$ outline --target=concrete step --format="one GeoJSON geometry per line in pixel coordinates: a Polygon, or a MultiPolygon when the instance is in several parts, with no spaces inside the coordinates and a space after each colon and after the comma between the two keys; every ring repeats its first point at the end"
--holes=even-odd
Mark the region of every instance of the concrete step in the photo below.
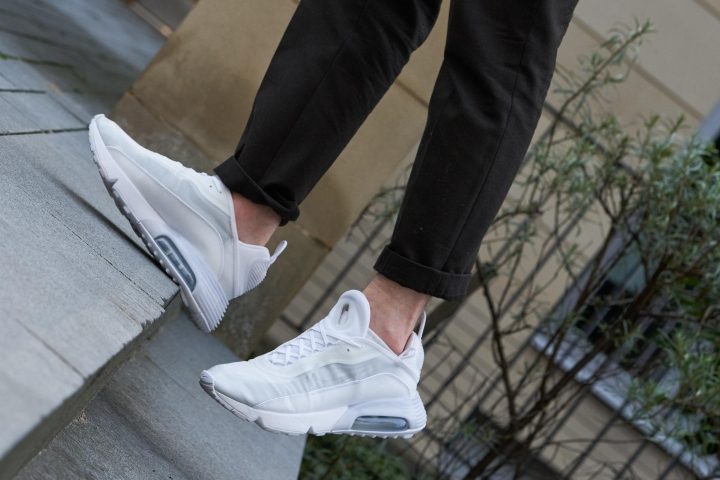
{"type": "Polygon", "coordinates": [[[69,479],[224,479],[284,479],[297,478],[305,439],[266,432],[253,424],[240,420],[207,396],[197,383],[200,370],[218,363],[234,361],[238,358],[213,337],[200,332],[183,313],[169,321],[155,335],[145,342],[130,360],[118,370],[108,384],[64,430],[19,473],[18,480],[69,479]]]}
{"type": "Polygon", "coordinates": [[[179,310],[180,302],[175,284],[153,263],[106,192],[91,158],[86,131],[59,133],[0,136],[0,330],[0,461],[0,478],[7,478],[71,420],[104,383],[113,370],[127,358],[135,346],[166,318],[179,310]]]}
{"type": "Polygon", "coordinates": [[[118,0],[2,0],[0,10],[0,331],[0,480],[10,477],[72,419],[140,343],[168,317],[180,310],[176,286],[153,263],[106,192],[90,156],[86,126],[92,114],[109,110],[128,85],[137,77],[165,40],[118,0]]]}
{"type": "MultiPolygon", "coordinates": [[[[202,425],[216,425],[218,432],[237,424],[197,387],[197,373],[215,358],[194,357],[192,344],[179,350],[197,362],[197,368],[183,380],[197,397],[181,391],[170,393],[174,376],[156,377],[155,396],[167,391],[167,398],[150,397],[144,406],[130,402],[142,398],[140,387],[153,387],[152,374],[159,374],[157,364],[138,365],[138,357],[121,371],[136,368],[134,390],[119,391],[108,387],[85,411],[86,424],[76,416],[150,334],[180,311],[180,300],[174,283],[155,265],[107,193],[91,159],[86,126],[93,114],[109,110],[161,46],[165,39],[118,0],[2,0],[0,10],[0,332],[0,480],[9,479],[65,428],[48,452],[32,461],[34,465],[54,459],[52,453],[68,437],[63,456],[98,472],[108,471],[105,465],[80,456],[105,446],[110,448],[95,459],[120,451],[123,445],[107,446],[118,438],[149,442],[134,454],[148,454],[146,466],[162,464],[195,478],[230,478],[219,460],[243,457],[243,452],[259,453],[255,436],[245,437],[243,427],[219,435],[229,443],[218,442],[202,425]],[[190,450],[173,453],[171,446],[158,450],[162,437],[154,431],[154,418],[164,418],[174,412],[166,425],[187,426],[186,432],[159,430],[169,442],[198,431],[193,441],[199,442],[190,450]],[[135,412],[148,425],[120,424],[135,412]],[[152,419],[142,417],[152,400],[157,401],[152,419]],[[72,440],[72,432],[84,425],[92,430],[72,440]],[[76,450],[71,447],[86,437],[94,442],[76,450]],[[213,461],[201,476],[202,458],[213,461]]],[[[94,476],[53,464],[50,470],[35,470],[26,478],[86,478],[94,476]]],[[[296,456],[286,460],[297,470],[302,441],[294,441],[296,456]]],[[[121,468],[105,478],[128,478],[121,468]]],[[[144,458],[126,453],[132,467],[144,458]]],[[[265,467],[260,463],[243,467],[250,473],[265,467]]],[[[121,373],[111,384],[118,388],[124,378],[121,373]]],[[[164,343],[154,339],[143,351],[146,356],[149,346],[164,343]]],[[[156,478],[147,472],[136,474],[143,478],[156,478]]],[[[215,341],[211,350],[221,356],[215,341]]],[[[276,464],[284,465],[284,453],[276,464]]]]}

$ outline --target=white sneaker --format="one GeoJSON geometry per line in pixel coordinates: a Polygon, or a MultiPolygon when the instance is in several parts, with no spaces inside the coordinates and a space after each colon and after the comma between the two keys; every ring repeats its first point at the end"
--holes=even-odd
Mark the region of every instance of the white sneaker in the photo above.
{"type": "Polygon", "coordinates": [[[272,256],[266,247],[242,243],[237,238],[233,203],[230,192],[217,177],[197,172],[139,145],[116,124],[101,114],[92,119],[89,129],[90,143],[96,163],[106,186],[121,211],[129,220],[134,230],[142,239],[153,256],[180,287],[184,303],[189,308],[196,323],[202,330],[209,332],[218,326],[230,300],[241,295],[258,285],[265,277],[267,270],[287,245],[282,241],[272,256]]]}
{"type": "Polygon", "coordinates": [[[423,313],[418,335],[413,332],[402,355],[397,355],[369,328],[370,307],[363,293],[353,290],[343,294],[327,317],[294,339],[281,345],[273,351],[248,361],[219,365],[201,373],[200,385],[221,404],[243,419],[256,422],[265,429],[286,434],[329,433],[387,437],[410,436],[423,429],[426,423],[426,412],[417,390],[424,354],[421,339],[425,318],[423,313]]]}

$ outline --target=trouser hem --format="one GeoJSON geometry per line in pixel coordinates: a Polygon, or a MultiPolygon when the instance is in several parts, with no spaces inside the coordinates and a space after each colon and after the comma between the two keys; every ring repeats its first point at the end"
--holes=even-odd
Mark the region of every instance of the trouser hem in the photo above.
{"type": "Polygon", "coordinates": [[[284,225],[291,221],[295,221],[299,215],[299,210],[296,206],[288,208],[266,193],[261,186],[256,183],[245,171],[234,156],[228,159],[214,169],[215,172],[226,187],[232,191],[237,193],[257,204],[265,205],[273,209],[281,218],[280,226],[284,225]]]}
{"type": "Polygon", "coordinates": [[[447,300],[458,300],[465,297],[472,274],[471,273],[463,274],[445,272],[423,265],[396,253],[386,246],[379,256],[374,266],[377,272],[403,286],[422,293],[447,300]]]}

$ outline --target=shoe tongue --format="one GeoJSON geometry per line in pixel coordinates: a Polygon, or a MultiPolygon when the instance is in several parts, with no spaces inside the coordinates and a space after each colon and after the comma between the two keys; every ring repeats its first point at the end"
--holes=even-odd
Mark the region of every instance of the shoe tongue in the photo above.
{"type": "Polygon", "coordinates": [[[328,326],[333,330],[351,337],[364,337],[368,334],[370,319],[370,306],[366,298],[362,292],[355,290],[350,290],[341,295],[338,301],[328,316],[328,326]]]}

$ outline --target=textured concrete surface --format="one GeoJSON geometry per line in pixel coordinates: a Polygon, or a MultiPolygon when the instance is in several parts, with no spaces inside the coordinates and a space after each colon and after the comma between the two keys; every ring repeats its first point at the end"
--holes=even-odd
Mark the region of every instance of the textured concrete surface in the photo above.
{"type": "Polygon", "coordinates": [[[117,99],[137,76],[160,47],[163,38],[135,15],[119,0],[64,0],[60,2],[49,0],[3,0],[0,4],[0,60],[0,72],[6,77],[6,60],[25,63],[23,70],[29,70],[33,81],[23,81],[18,85],[10,79],[18,88],[32,88],[44,90],[57,90],[91,94],[105,93],[117,99]]]}
{"type": "Polygon", "coordinates": [[[183,314],[169,322],[137,351],[132,359],[119,369],[108,384],[77,418],[62,431],[18,476],[19,480],[63,478],[104,479],[284,479],[297,478],[304,445],[304,437],[293,437],[265,432],[254,424],[240,420],[210,398],[198,385],[198,375],[201,370],[215,364],[236,361],[236,357],[216,339],[201,332],[183,314]]]}
{"type": "Polygon", "coordinates": [[[149,61],[164,40],[117,0],[72,0],[57,2],[46,0],[4,0],[0,5],[0,273],[0,404],[0,478],[9,477],[73,417],[137,343],[149,333],[158,319],[179,310],[175,286],[152,262],[105,191],[91,159],[85,126],[93,114],[108,110],[149,61]]]}

